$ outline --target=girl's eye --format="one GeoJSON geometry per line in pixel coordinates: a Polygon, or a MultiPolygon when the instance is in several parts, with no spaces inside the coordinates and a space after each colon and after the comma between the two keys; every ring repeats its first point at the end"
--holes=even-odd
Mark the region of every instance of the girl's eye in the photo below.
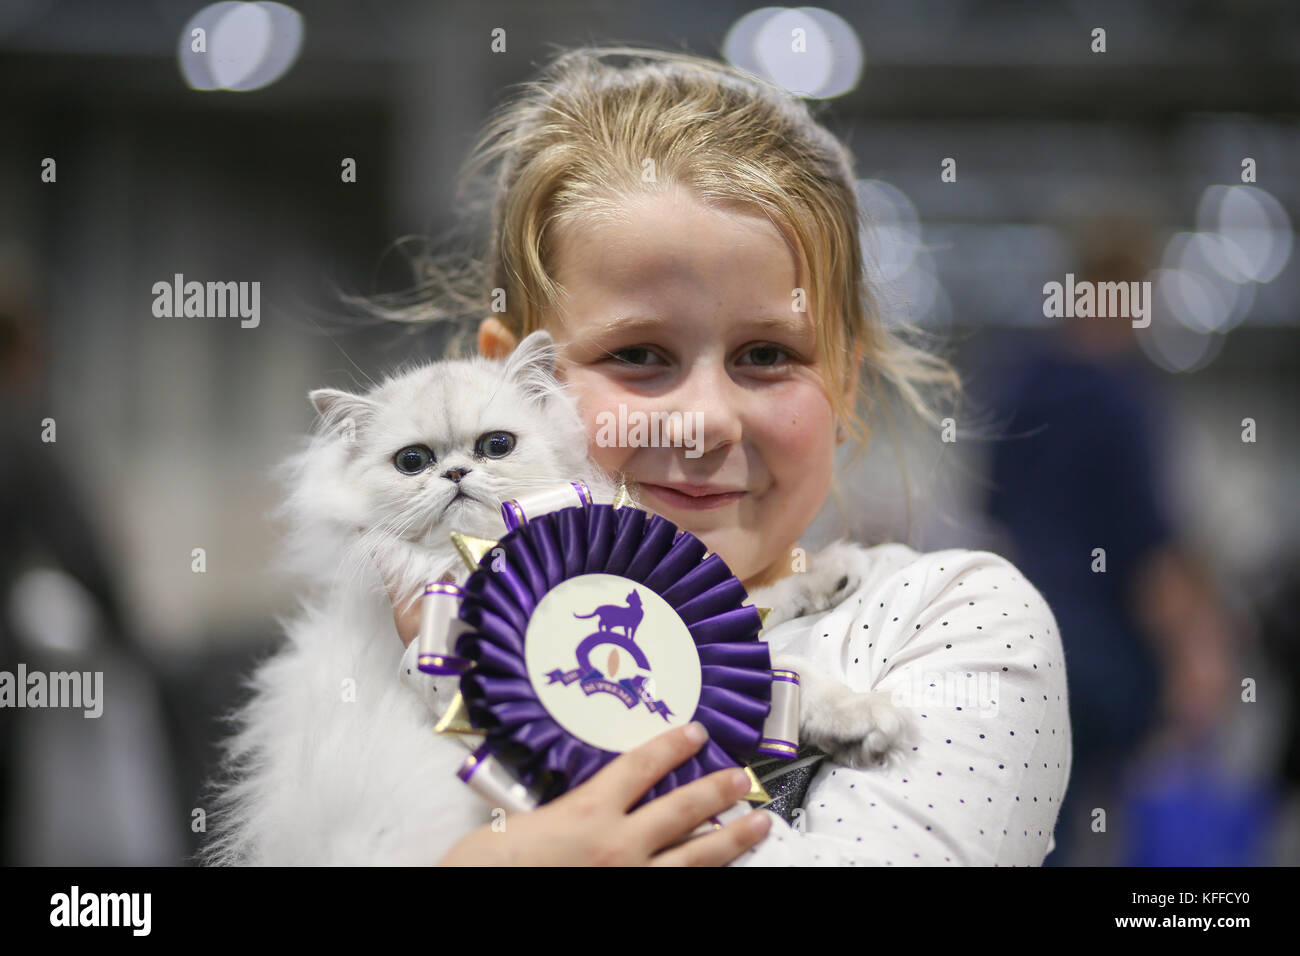
{"type": "Polygon", "coordinates": [[[612,351],[608,354],[622,364],[637,367],[645,367],[647,357],[657,357],[649,348],[639,347],[628,347],[612,351]]]}
{"type": "Polygon", "coordinates": [[[777,365],[783,357],[793,359],[793,354],[781,347],[773,345],[760,345],[749,349],[745,354],[755,357],[753,364],[759,367],[771,367],[777,365]]]}
{"type": "Polygon", "coordinates": [[[436,461],[435,457],[430,449],[423,445],[411,445],[403,448],[396,453],[393,460],[395,468],[401,473],[407,475],[416,475],[423,471],[436,461]]]}
{"type": "Polygon", "coordinates": [[[516,444],[516,438],[512,433],[501,431],[487,433],[480,437],[476,444],[476,453],[482,457],[491,458],[501,458],[509,454],[514,448],[516,444]]]}
{"type": "MultiPolygon", "coordinates": [[[[775,367],[781,365],[783,360],[796,361],[798,357],[784,347],[768,344],[751,347],[744,354],[751,357],[749,364],[759,367],[775,367]]],[[[646,347],[637,346],[618,349],[608,353],[615,361],[624,366],[640,368],[654,368],[654,362],[648,360],[659,359],[658,354],[646,347]]]]}

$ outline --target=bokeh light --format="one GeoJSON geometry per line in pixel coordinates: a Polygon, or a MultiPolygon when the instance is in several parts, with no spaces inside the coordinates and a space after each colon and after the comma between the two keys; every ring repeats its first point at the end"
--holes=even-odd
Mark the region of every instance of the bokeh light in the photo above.
{"type": "Polygon", "coordinates": [[[762,7],[741,17],[729,30],[722,47],[724,57],[732,64],[764,77],[798,96],[823,99],[840,96],[857,87],[863,66],[862,47],[852,26],[835,13],[816,7],[762,7]]]}
{"type": "Polygon", "coordinates": [[[178,54],[181,71],[188,86],[197,90],[251,91],[269,86],[286,74],[299,55],[303,36],[302,16],[290,7],[274,2],[234,2],[227,0],[200,9],[185,26],[179,39],[178,54]],[[195,33],[203,30],[204,48],[196,51],[195,33]]]}

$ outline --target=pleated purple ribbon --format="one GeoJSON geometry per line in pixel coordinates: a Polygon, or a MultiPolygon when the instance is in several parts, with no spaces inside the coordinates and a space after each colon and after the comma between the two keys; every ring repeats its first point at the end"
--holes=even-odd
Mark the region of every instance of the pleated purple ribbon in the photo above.
{"type": "Polygon", "coordinates": [[[742,605],[748,593],[716,553],[703,558],[707,548],[699,539],[663,518],[636,508],[594,504],[564,508],[538,515],[502,538],[465,583],[459,618],[471,627],[456,642],[455,653],[475,663],[460,679],[461,692],[473,724],[485,732],[484,748],[512,767],[519,781],[536,790],[543,804],[582,783],[619,755],[575,738],[552,717],[537,696],[525,668],[524,643],[530,615],[547,592],[563,581],[582,574],[603,573],[625,576],[657,592],[681,618],[693,638],[701,664],[702,690],[693,718],[708,727],[710,738],[699,752],[652,787],[636,806],[717,770],[738,766],[756,757],[765,721],[771,709],[772,666],[767,644],[757,639],[762,623],[755,607],[742,605]]]}

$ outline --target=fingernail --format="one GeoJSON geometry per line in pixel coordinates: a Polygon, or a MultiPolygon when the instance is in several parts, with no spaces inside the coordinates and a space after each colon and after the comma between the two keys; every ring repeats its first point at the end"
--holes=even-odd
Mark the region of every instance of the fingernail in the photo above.
{"type": "Polygon", "coordinates": [[[770,816],[766,811],[754,810],[750,812],[747,825],[754,834],[763,833],[767,831],[771,824],[770,816]]]}
{"type": "Polygon", "coordinates": [[[741,769],[736,769],[731,772],[730,778],[732,782],[733,788],[741,792],[748,791],[750,784],[748,775],[741,769]]]}
{"type": "Polygon", "coordinates": [[[704,725],[697,721],[692,721],[686,728],[685,733],[689,741],[694,744],[701,744],[707,740],[708,736],[708,732],[704,725]]]}

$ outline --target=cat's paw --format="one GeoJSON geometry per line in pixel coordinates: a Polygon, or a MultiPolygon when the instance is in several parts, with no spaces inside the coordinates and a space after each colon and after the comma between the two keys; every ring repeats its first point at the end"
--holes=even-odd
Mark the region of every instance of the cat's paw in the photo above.
{"type": "Polygon", "coordinates": [[[838,696],[829,706],[831,710],[823,724],[822,740],[813,741],[835,761],[850,767],[862,769],[877,765],[902,744],[909,728],[904,712],[893,703],[890,693],[856,693],[850,692],[838,696]]]}

